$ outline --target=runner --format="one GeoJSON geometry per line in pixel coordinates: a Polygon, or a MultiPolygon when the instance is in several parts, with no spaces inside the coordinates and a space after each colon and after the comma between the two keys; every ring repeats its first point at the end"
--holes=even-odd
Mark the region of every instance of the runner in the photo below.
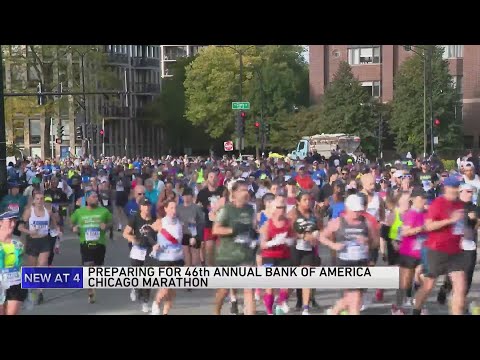
{"type": "MultiPolygon", "coordinates": [[[[464,252],[465,259],[466,287],[466,297],[470,290],[473,279],[477,256],[477,250],[478,228],[479,224],[478,220],[479,216],[479,207],[473,204],[472,200],[477,189],[470,184],[462,184],[460,188],[460,199],[464,204],[465,217],[464,220],[465,224],[464,233],[460,245],[464,252]]],[[[445,282],[440,289],[436,300],[441,304],[445,304],[448,293],[452,290],[451,279],[447,277],[445,282]]]]}
{"type": "Polygon", "coordinates": [[[400,287],[397,291],[396,302],[392,307],[392,315],[405,315],[404,307],[409,307],[413,306],[412,300],[413,284],[416,268],[421,264],[421,249],[426,238],[425,217],[426,194],[422,187],[413,190],[411,195],[412,207],[403,214],[401,226],[398,263],[400,267],[400,287]]]}
{"type": "Polygon", "coordinates": [[[444,195],[435,199],[429,207],[426,217],[425,223],[428,234],[425,244],[426,250],[423,265],[425,277],[420,288],[416,294],[413,315],[420,315],[422,307],[436,283],[436,279],[441,275],[447,274],[451,277],[453,291],[452,295],[451,312],[455,315],[460,315],[464,313],[466,285],[465,270],[465,256],[459,244],[464,233],[464,205],[458,198],[460,182],[455,178],[450,177],[444,180],[444,195]]]}
{"type": "MultiPolygon", "coordinates": [[[[295,208],[288,213],[288,218],[293,224],[297,239],[295,247],[292,251],[292,262],[294,266],[318,266],[320,262],[320,258],[315,254],[314,247],[316,243],[317,231],[322,225],[312,210],[312,197],[310,193],[304,192],[300,192],[296,198],[297,203],[295,208]]],[[[299,311],[303,308],[302,315],[309,315],[311,295],[311,289],[297,289],[297,299],[296,310],[299,311]]],[[[312,300],[313,303],[313,295],[312,300]]]]}
{"type": "MultiPolygon", "coordinates": [[[[158,233],[157,238],[157,243],[153,246],[150,254],[145,261],[145,266],[157,266],[161,267],[168,266],[184,266],[183,248],[181,244],[183,235],[182,230],[182,225],[176,214],[177,204],[175,200],[169,200],[164,210],[166,215],[162,219],[158,219],[155,223],[151,225],[152,229],[158,233]]],[[[152,315],[160,315],[161,312],[160,307],[161,302],[164,301],[163,311],[163,315],[167,315],[171,309],[176,295],[176,290],[167,288],[161,288],[157,293],[152,305],[152,315]]]]}
{"type": "MultiPolygon", "coordinates": [[[[271,205],[273,209],[268,219],[260,229],[261,253],[263,266],[269,267],[278,266],[291,266],[291,256],[289,246],[293,245],[295,234],[292,227],[292,224],[286,216],[286,203],[285,198],[281,196],[277,196],[271,205]]],[[[289,308],[287,303],[288,299],[288,289],[281,289],[277,298],[276,315],[281,315],[289,312],[289,308]]],[[[264,304],[268,315],[273,315],[274,296],[273,289],[265,289],[264,299],[264,304]]]]}
{"type": "MultiPolygon", "coordinates": [[[[60,236],[61,232],[56,221],[51,212],[46,209],[44,201],[44,194],[39,192],[34,194],[32,206],[26,208],[23,214],[22,219],[18,227],[19,231],[27,235],[25,250],[25,254],[28,256],[27,261],[28,266],[48,266],[48,261],[50,253],[50,245],[49,230],[55,230],[60,236]]],[[[41,304],[44,300],[43,291],[40,289],[38,294],[37,305],[41,304]]],[[[33,304],[33,292],[29,301],[33,304]]]]}
{"type": "Polygon", "coordinates": [[[213,224],[209,217],[210,210],[215,207],[215,203],[222,197],[223,189],[222,187],[217,187],[217,176],[215,172],[211,171],[207,176],[206,186],[200,190],[197,196],[197,204],[200,204],[203,208],[205,215],[205,227],[203,237],[205,245],[205,258],[207,266],[215,266],[215,243],[216,239],[212,232],[213,224]]]}
{"type": "MultiPolygon", "coordinates": [[[[249,194],[248,191],[248,186],[245,181],[236,181],[232,187],[232,203],[227,203],[220,211],[213,226],[212,233],[220,237],[220,242],[217,252],[217,266],[251,266],[254,260],[250,246],[255,236],[254,231],[256,225],[254,209],[248,205],[249,194]]],[[[255,303],[252,289],[244,289],[244,315],[255,315],[255,303]]],[[[216,293],[214,315],[220,315],[224,300],[229,293],[229,289],[218,289],[216,293]]]]}
{"type": "MultiPolygon", "coordinates": [[[[73,232],[79,234],[81,260],[82,266],[103,266],[105,258],[106,248],[105,234],[112,220],[112,214],[104,207],[99,207],[99,200],[96,192],[90,191],[86,193],[86,206],[78,208],[71,216],[71,223],[73,227],[73,232]]],[[[96,300],[94,289],[88,289],[88,301],[92,305],[96,300]]]]}
{"type": "MultiPolygon", "coordinates": [[[[152,204],[149,200],[144,198],[140,202],[140,211],[128,219],[129,221],[123,232],[123,236],[127,241],[133,245],[130,252],[131,266],[144,266],[146,256],[150,254],[153,246],[156,242],[155,232],[151,226],[156,222],[156,218],[152,217],[151,212],[152,204]]],[[[150,311],[149,305],[150,295],[150,289],[132,289],[130,295],[131,302],[136,302],[138,297],[142,302],[142,312],[147,313],[150,311]]]]}
{"type": "MultiPolygon", "coordinates": [[[[4,196],[0,204],[0,212],[15,212],[19,214],[19,216],[23,213],[24,209],[27,204],[27,198],[21,194],[19,190],[20,184],[17,182],[9,182],[8,185],[10,190],[8,195],[4,196]]],[[[14,230],[13,235],[16,240],[20,240],[21,233],[18,229],[19,222],[16,220],[16,226],[14,230]]]]}
{"type": "Polygon", "coordinates": [[[183,226],[183,237],[182,241],[185,264],[185,266],[200,266],[200,252],[205,220],[204,214],[202,208],[198,205],[193,203],[193,192],[191,188],[186,187],[183,192],[183,204],[177,207],[177,215],[183,226]]]}
{"type": "MultiPolygon", "coordinates": [[[[320,242],[337,252],[338,259],[337,266],[367,266],[369,258],[369,248],[374,247],[378,247],[373,236],[367,221],[361,214],[366,209],[362,198],[357,195],[349,195],[345,202],[346,209],[343,215],[336,219],[332,219],[324,230],[320,234],[320,242]]],[[[333,308],[327,310],[327,314],[332,315],[337,315],[343,310],[347,310],[350,315],[359,315],[362,305],[362,289],[348,289],[343,291],[343,297],[339,300],[333,308]]]]}
{"type": "Polygon", "coordinates": [[[20,312],[21,306],[28,296],[28,291],[21,288],[21,271],[23,252],[24,248],[22,242],[13,239],[13,233],[16,226],[16,222],[19,213],[10,211],[0,214],[0,305],[0,315],[16,315],[20,312]]]}

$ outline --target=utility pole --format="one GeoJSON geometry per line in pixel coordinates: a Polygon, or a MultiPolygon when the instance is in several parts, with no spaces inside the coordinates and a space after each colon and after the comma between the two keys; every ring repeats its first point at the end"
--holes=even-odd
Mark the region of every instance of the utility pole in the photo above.
{"type": "Polygon", "coordinates": [[[4,97],[3,70],[2,47],[0,44],[0,198],[3,198],[8,192],[7,180],[6,145],[6,127],[5,120],[4,97]]]}

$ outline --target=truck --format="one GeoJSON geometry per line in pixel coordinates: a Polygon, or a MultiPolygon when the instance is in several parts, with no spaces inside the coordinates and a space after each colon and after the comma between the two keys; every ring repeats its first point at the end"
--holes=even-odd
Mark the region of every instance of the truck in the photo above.
{"type": "Polygon", "coordinates": [[[316,135],[303,137],[298,143],[296,149],[291,152],[288,156],[291,160],[303,160],[308,157],[310,153],[316,150],[318,154],[327,158],[331,157],[331,152],[345,150],[347,154],[354,154],[360,146],[360,137],[341,133],[337,134],[326,134],[322,133],[316,135]]]}

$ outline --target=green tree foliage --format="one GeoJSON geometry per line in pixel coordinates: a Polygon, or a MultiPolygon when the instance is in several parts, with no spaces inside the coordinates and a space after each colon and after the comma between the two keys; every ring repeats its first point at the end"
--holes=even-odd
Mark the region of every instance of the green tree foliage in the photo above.
{"type": "MultiPolygon", "coordinates": [[[[11,45],[2,47],[4,61],[11,66],[11,75],[10,90],[14,92],[34,92],[39,82],[43,84],[44,90],[48,92],[57,91],[58,85],[62,81],[64,92],[73,91],[77,92],[83,90],[80,61],[80,54],[84,54],[85,84],[85,91],[95,91],[101,89],[119,89],[120,81],[116,77],[108,62],[107,55],[102,51],[100,46],[94,45],[11,45]],[[73,66],[68,66],[71,58],[75,59],[73,66]]],[[[49,118],[58,116],[55,108],[68,105],[68,97],[64,96],[61,100],[49,96],[45,105],[39,106],[36,97],[6,97],[5,106],[7,128],[12,126],[13,117],[39,115],[49,118]]],[[[50,129],[50,122],[45,120],[44,139],[49,139],[50,129]]],[[[82,104],[79,97],[75,96],[76,111],[81,111],[82,104]]],[[[50,141],[44,141],[44,152],[49,154],[50,141]]],[[[100,114],[93,112],[93,122],[101,118],[100,114]]]]}
{"type": "Polygon", "coordinates": [[[260,120],[261,114],[271,123],[272,137],[280,137],[273,134],[282,127],[278,122],[283,120],[288,122],[290,117],[286,114],[292,113],[294,105],[300,106],[308,104],[308,68],[302,56],[302,46],[272,45],[266,46],[240,46],[234,47],[237,51],[229,47],[218,47],[212,46],[203,50],[187,69],[185,84],[186,92],[186,116],[193,124],[204,126],[208,134],[213,138],[231,138],[235,127],[235,113],[231,109],[231,101],[239,101],[240,64],[238,51],[243,53],[243,101],[250,101],[252,108],[248,111],[248,119],[246,140],[248,145],[254,145],[255,139],[255,128],[253,123],[260,120]]]}
{"type": "Polygon", "coordinates": [[[360,82],[354,76],[351,68],[347,62],[342,62],[332,81],[326,89],[325,93],[322,99],[322,109],[323,125],[322,132],[329,133],[343,133],[360,136],[363,151],[370,154],[376,150],[376,141],[375,136],[378,125],[378,117],[376,114],[377,103],[367,91],[362,87],[360,82]]]}
{"type": "MultiPolygon", "coordinates": [[[[413,150],[419,154],[423,153],[424,141],[424,57],[419,54],[415,54],[403,63],[395,79],[395,90],[391,116],[389,126],[394,137],[397,151],[401,153],[413,150]]],[[[432,75],[433,117],[441,120],[441,127],[434,128],[435,136],[439,136],[439,144],[437,148],[441,150],[457,149],[461,147],[461,117],[455,115],[462,113],[459,109],[460,97],[453,85],[451,76],[448,71],[448,62],[442,58],[443,49],[431,45],[432,62],[431,66],[432,75]]],[[[429,88],[427,88],[427,135],[430,142],[430,127],[431,123],[429,97],[429,88]]],[[[428,65],[426,74],[429,74],[428,65]]],[[[425,51],[428,57],[429,51],[425,51]]],[[[429,151],[429,144],[426,151],[429,151]]]]}
{"type": "Polygon", "coordinates": [[[184,84],[186,71],[186,67],[194,60],[194,57],[187,58],[179,58],[172,68],[174,76],[163,81],[161,95],[155,98],[153,102],[146,107],[143,118],[151,122],[160,126],[164,129],[165,149],[178,154],[182,154],[185,147],[195,149],[209,149],[209,136],[205,134],[205,129],[194,125],[185,118],[185,91],[184,84]]]}

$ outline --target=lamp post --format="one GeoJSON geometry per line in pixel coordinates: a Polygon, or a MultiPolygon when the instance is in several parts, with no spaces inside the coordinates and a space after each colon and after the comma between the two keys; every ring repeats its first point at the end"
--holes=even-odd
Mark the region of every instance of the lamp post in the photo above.
{"type": "MultiPolygon", "coordinates": [[[[81,67],[82,89],[82,97],[83,107],[85,115],[85,128],[87,129],[89,126],[89,122],[87,108],[86,98],[85,77],[85,58],[88,53],[92,52],[96,52],[99,50],[96,48],[90,48],[83,51],[77,49],[70,46],[68,49],[73,52],[80,56],[81,63],[81,67]]],[[[90,150],[90,142],[87,136],[84,144],[86,144],[86,149],[85,153],[90,150]]],[[[88,134],[88,129],[87,132],[88,134]]]]}
{"type": "Polygon", "coordinates": [[[423,50],[420,52],[415,50],[412,45],[403,45],[404,49],[407,51],[411,51],[418,55],[422,58],[424,67],[423,71],[424,73],[424,95],[423,93],[424,110],[424,157],[426,157],[427,151],[428,136],[427,135],[427,76],[428,72],[427,67],[427,59],[430,63],[429,71],[430,70],[430,122],[431,152],[433,155],[434,149],[433,126],[433,107],[432,84],[432,60],[431,47],[428,48],[416,45],[414,47],[423,50]]]}

